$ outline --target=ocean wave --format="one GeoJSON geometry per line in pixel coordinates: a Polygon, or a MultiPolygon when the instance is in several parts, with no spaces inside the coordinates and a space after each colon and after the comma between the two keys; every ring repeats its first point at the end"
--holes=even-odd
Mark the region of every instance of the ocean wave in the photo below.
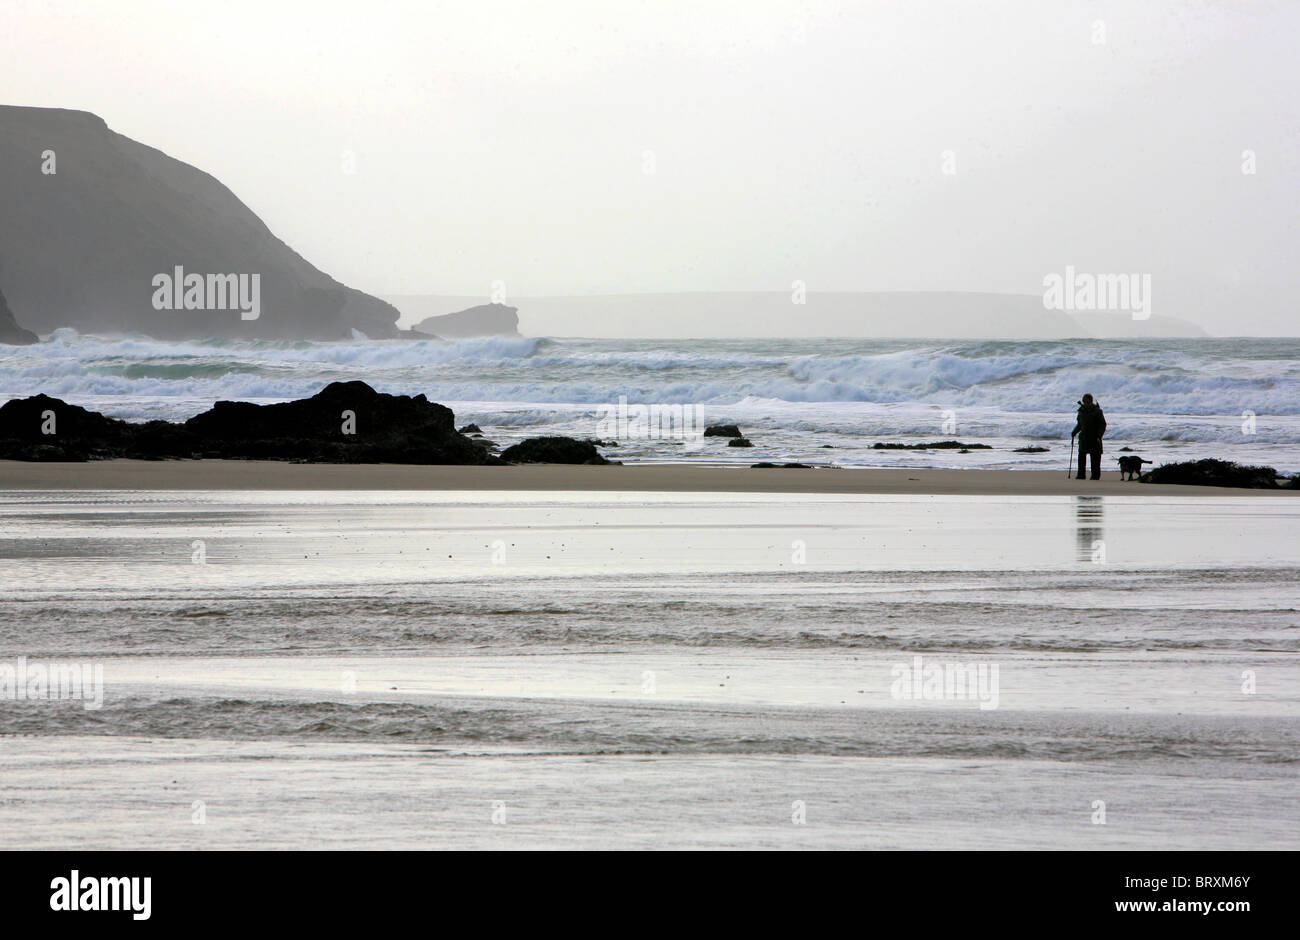
{"type": "Polygon", "coordinates": [[[510,426],[527,427],[576,420],[624,397],[629,403],[675,403],[703,405],[711,421],[741,421],[753,427],[852,434],[936,434],[946,411],[954,412],[963,433],[1034,439],[1067,437],[1079,394],[1093,392],[1112,418],[1112,440],[1239,443],[1251,414],[1250,444],[1300,444],[1300,340],[950,342],[946,343],[851,340],[592,340],[527,337],[333,342],[208,340],[171,343],[136,336],[91,336],[60,329],[40,345],[0,348],[0,399],[43,393],[132,420],[184,419],[225,398],[269,402],[309,396],[329,382],[360,379],[387,393],[424,394],[440,403],[472,403],[472,410],[510,426]]]}

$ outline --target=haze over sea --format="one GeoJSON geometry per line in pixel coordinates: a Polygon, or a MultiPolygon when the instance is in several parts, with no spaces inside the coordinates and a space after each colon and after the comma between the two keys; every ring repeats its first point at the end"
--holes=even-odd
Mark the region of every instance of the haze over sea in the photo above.
{"type": "Polygon", "coordinates": [[[1092,392],[1108,414],[1108,453],[1126,446],[1156,462],[1217,457],[1300,472],[1300,338],[1019,341],[925,341],[845,339],[567,339],[496,337],[455,341],[246,342],[225,340],[166,343],[146,338],[82,336],[63,329],[38,346],[0,348],[0,398],[45,394],[126,419],[186,419],[221,399],[267,402],[310,396],[330,381],[364,380],[382,392],[425,395],[454,409],[459,423],[476,422],[501,446],[544,433],[598,438],[600,404],[696,404],[707,423],[738,423],[756,446],[751,450],[729,449],[715,439],[703,449],[686,449],[676,440],[625,440],[608,455],[622,460],[751,462],[765,458],[857,466],[924,466],[1063,469],[1077,399],[1092,392]],[[906,453],[872,451],[876,441],[919,442],[954,438],[993,445],[991,451],[906,453]],[[1013,453],[1025,445],[1047,446],[1046,454],[1013,453]]]}

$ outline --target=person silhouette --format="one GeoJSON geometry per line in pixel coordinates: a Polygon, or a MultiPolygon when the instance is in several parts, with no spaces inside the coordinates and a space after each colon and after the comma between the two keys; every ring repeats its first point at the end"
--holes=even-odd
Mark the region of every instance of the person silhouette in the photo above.
{"type": "Polygon", "coordinates": [[[1076,425],[1072,432],[1072,439],[1078,435],[1079,456],[1076,479],[1085,479],[1086,461],[1091,460],[1091,480],[1099,480],[1102,451],[1102,441],[1106,428],[1106,422],[1103,411],[1095,402],[1091,394],[1084,394],[1079,404],[1076,425]]]}

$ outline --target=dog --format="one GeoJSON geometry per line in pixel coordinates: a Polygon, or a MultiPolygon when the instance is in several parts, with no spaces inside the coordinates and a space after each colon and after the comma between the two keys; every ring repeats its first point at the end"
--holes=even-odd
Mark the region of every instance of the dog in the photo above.
{"type": "Polygon", "coordinates": [[[1154,462],[1152,461],[1143,459],[1138,456],[1125,456],[1117,458],[1120,469],[1122,480],[1133,480],[1142,472],[1141,469],[1142,464],[1148,464],[1154,462]]]}

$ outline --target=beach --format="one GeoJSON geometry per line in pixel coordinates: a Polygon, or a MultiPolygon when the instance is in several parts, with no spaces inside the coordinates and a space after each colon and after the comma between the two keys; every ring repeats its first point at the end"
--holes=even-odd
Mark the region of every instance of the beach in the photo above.
{"type": "MultiPolygon", "coordinates": [[[[1114,458],[1139,454],[1147,466],[1217,456],[1294,472],[1300,432],[1288,346],[1259,341],[1118,345],[1104,342],[606,341],[513,338],[284,344],[235,341],[171,344],[65,334],[0,361],[0,385],[27,392],[34,384],[123,421],[186,421],[231,396],[269,406],[363,373],[382,391],[443,401],[491,455],[534,436],[569,435],[616,464],[473,465],[201,458],[0,461],[0,846],[69,848],[806,849],[1300,849],[1300,637],[1294,586],[1300,563],[1300,491],[1125,482],[1114,458]],[[1108,390],[1111,424],[1100,481],[1073,479],[1070,396],[1081,368],[1108,390]],[[693,418],[691,427],[624,423],[641,400],[693,418]],[[701,419],[738,424],[752,447],[702,433],[701,419]],[[41,677],[80,676],[76,690],[41,677]]],[[[320,405],[310,432],[334,446],[336,407],[390,447],[427,439],[418,414],[397,428],[366,393],[320,405]]],[[[222,453],[226,425],[199,432],[176,450],[90,450],[163,457],[222,453]]],[[[302,423],[279,429],[291,449],[302,423]]]]}
{"type": "Polygon", "coordinates": [[[466,468],[109,461],[4,466],[0,494],[0,670],[64,663],[101,669],[102,706],[75,698],[0,700],[0,846],[67,848],[1110,848],[1300,848],[1294,766],[1300,759],[1300,654],[1294,590],[1300,505],[1287,493],[1051,480],[1032,472],[922,471],[770,470],[655,466],[466,468]],[[842,479],[864,491],[814,492],[722,489],[739,477],[766,488],[842,479]]]}
{"type": "MultiPolygon", "coordinates": [[[[844,885],[871,884],[891,908],[988,910],[1038,924],[1172,913],[1232,922],[1284,908],[1283,852],[1300,852],[1300,362],[1293,155],[1298,3],[1002,3],[498,4],[89,3],[29,0],[5,6],[7,100],[0,104],[0,849],[17,920],[95,920],[341,930],[350,906],[364,926],[428,917],[437,884],[459,908],[528,911],[568,893],[609,894],[579,853],[610,852],[847,852],[844,885]],[[572,852],[542,878],[508,872],[509,855],[411,859],[414,852],[572,852]]],[[[833,897],[839,884],[765,854],[761,878],[833,897]]]]}
{"type": "Polygon", "coordinates": [[[1121,480],[1119,472],[1105,471],[1101,480],[1074,480],[1061,471],[908,468],[759,468],[695,464],[468,466],[374,464],[314,464],[247,460],[32,462],[0,460],[0,490],[63,489],[151,490],[494,491],[530,491],[885,494],[1194,497],[1300,496],[1300,490],[1270,490],[1150,484],[1121,480]]]}

